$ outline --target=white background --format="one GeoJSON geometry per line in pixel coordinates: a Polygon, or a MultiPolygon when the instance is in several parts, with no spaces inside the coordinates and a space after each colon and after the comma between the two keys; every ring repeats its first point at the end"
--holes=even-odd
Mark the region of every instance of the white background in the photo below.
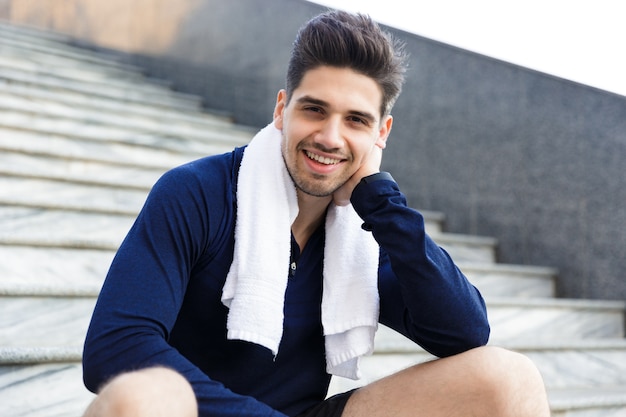
{"type": "Polygon", "coordinates": [[[367,13],[378,22],[455,46],[560,77],[626,96],[626,0],[527,0],[523,1],[467,0],[314,0],[318,4],[351,11],[367,13]]]}

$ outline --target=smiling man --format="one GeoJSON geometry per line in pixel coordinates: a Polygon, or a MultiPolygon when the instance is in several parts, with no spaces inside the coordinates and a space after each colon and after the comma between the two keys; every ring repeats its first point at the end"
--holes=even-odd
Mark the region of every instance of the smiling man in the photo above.
{"type": "Polygon", "coordinates": [[[85,416],[372,416],[449,417],[453,416],[548,417],[549,413],[541,376],[527,358],[507,350],[486,346],[490,332],[484,301],[447,254],[426,235],[422,214],[410,208],[390,173],[380,172],[382,156],[394,122],[390,112],[401,89],[405,67],[402,48],[366,16],[329,11],[311,20],[299,31],[288,68],[286,89],[278,92],[273,120],[247,146],[227,154],[200,159],[166,173],[153,188],[141,212],[114,259],[94,311],[84,350],[84,377],[87,387],[98,394],[85,416]],[[359,379],[361,357],[372,352],[378,322],[391,327],[441,359],[417,365],[356,390],[326,398],[331,375],[359,379]]]}

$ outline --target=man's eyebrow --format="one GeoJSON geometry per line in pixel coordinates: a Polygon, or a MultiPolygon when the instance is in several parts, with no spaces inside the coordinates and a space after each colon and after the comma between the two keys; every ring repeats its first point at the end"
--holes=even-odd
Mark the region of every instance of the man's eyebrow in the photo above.
{"type": "Polygon", "coordinates": [[[313,104],[318,105],[322,107],[329,107],[328,103],[322,100],[314,98],[310,96],[303,96],[296,99],[297,103],[302,104],[313,104]]]}
{"type": "MultiPolygon", "coordinates": [[[[309,96],[302,96],[295,101],[300,104],[313,104],[322,107],[330,107],[326,101],[309,96]]],[[[348,112],[351,115],[363,118],[373,124],[377,122],[377,118],[371,113],[357,110],[352,110],[348,112]]]]}

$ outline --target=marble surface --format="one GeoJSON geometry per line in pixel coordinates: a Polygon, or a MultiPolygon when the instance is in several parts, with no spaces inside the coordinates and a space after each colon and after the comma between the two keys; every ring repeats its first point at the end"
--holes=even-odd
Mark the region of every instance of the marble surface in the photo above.
{"type": "Polygon", "coordinates": [[[48,296],[44,297],[18,296],[0,296],[0,346],[4,347],[63,346],[82,346],[93,310],[96,301],[96,297],[74,297],[48,296]]]}
{"type": "Polygon", "coordinates": [[[577,389],[553,390],[549,392],[552,409],[552,417],[626,417],[626,407],[622,404],[626,404],[626,389],[618,387],[608,387],[600,389],[591,389],[589,388],[577,389]]]}
{"type": "MultiPolygon", "coordinates": [[[[0,165],[0,170],[5,173],[15,173],[28,176],[28,174],[41,176],[50,171],[50,175],[55,177],[62,176],[66,177],[72,174],[72,166],[87,166],[88,164],[107,163],[112,174],[116,172],[116,167],[110,167],[111,163],[121,169],[125,166],[132,167],[142,166],[146,169],[155,169],[162,173],[165,169],[207,155],[188,152],[180,153],[162,149],[136,146],[131,143],[115,143],[103,141],[92,141],[40,132],[30,132],[23,130],[15,130],[0,126],[0,145],[2,161],[0,165]],[[65,166],[65,171],[60,171],[55,166],[65,166]],[[68,161],[57,161],[64,158],[68,161]]],[[[207,145],[207,151],[220,151],[232,150],[232,147],[218,146],[211,147],[207,145]]]]}
{"type": "Polygon", "coordinates": [[[118,213],[135,216],[142,207],[147,195],[147,190],[129,189],[80,183],[68,185],[66,181],[57,181],[49,179],[9,177],[0,176],[0,204],[10,206],[36,207],[50,209],[66,209],[109,213],[114,214],[118,213]],[[29,193],[24,193],[25,188],[29,193]]]}
{"type": "MultiPolygon", "coordinates": [[[[40,178],[44,178],[62,181],[69,181],[80,184],[89,184],[127,188],[134,188],[144,192],[148,191],[154,183],[166,170],[165,168],[153,167],[138,167],[130,165],[115,166],[108,162],[55,158],[51,158],[44,156],[7,153],[0,153],[0,161],[2,165],[0,172],[8,176],[14,176],[40,178]]],[[[89,194],[82,196],[87,198],[89,194]]]]}
{"type": "Polygon", "coordinates": [[[38,31],[34,33],[23,27],[18,28],[10,25],[0,25],[0,33],[2,33],[1,44],[14,49],[30,51],[36,53],[41,53],[53,55],[52,58],[63,58],[66,63],[91,63],[105,68],[116,69],[126,69],[127,71],[142,72],[140,68],[110,60],[106,57],[89,49],[79,48],[75,47],[67,42],[72,40],[59,33],[53,33],[46,31],[38,31]]]}
{"type": "Polygon", "coordinates": [[[458,262],[459,268],[467,277],[481,292],[484,297],[550,298],[555,296],[555,281],[556,271],[548,268],[543,268],[527,267],[511,265],[504,265],[493,263],[480,264],[471,262],[466,263],[458,262]]]}
{"type": "Polygon", "coordinates": [[[595,343],[588,346],[578,346],[573,342],[571,347],[563,346],[558,349],[526,350],[523,351],[538,367],[548,387],[553,388],[565,389],[569,388],[620,387],[626,392],[626,352],[623,346],[604,347],[599,343],[595,343]]]}
{"type": "Polygon", "coordinates": [[[17,246],[0,245],[0,295],[6,296],[11,295],[37,295],[41,296],[52,295],[64,295],[68,296],[81,295],[95,296],[100,289],[114,255],[114,250],[99,250],[60,248],[17,246]]]}
{"type": "Polygon", "coordinates": [[[157,88],[153,85],[141,87],[139,83],[134,87],[128,84],[112,83],[105,82],[97,83],[93,81],[85,81],[74,79],[69,79],[49,73],[31,73],[18,69],[2,66],[0,70],[0,77],[13,79],[26,83],[42,85],[48,88],[62,88],[87,94],[93,94],[118,100],[150,102],[156,106],[164,106],[165,102],[169,107],[190,111],[200,111],[200,100],[196,97],[190,98],[167,89],[157,88]]]}
{"type": "Polygon", "coordinates": [[[452,258],[457,262],[467,262],[490,263],[497,262],[495,250],[497,243],[496,239],[486,237],[470,236],[446,233],[440,234],[434,234],[431,236],[434,241],[449,253],[452,258]]]}
{"type": "Polygon", "coordinates": [[[173,108],[156,107],[140,102],[123,102],[92,95],[88,95],[61,89],[48,89],[43,86],[39,86],[13,79],[0,79],[0,91],[6,94],[10,94],[38,100],[45,100],[60,104],[70,105],[84,109],[90,109],[96,111],[104,111],[116,115],[132,114],[150,118],[158,118],[164,122],[175,123],[185,123],[200,128],[232,131],[234,136],[251,132],[249,128],[239,126],[229,127],[231,123],[228,118],[207,113],[186,112],[173,108]]]}
{"type": "Polygon", "coordinates": [[[102,65],[102,62],[111,63],[107,61],[96,62],[78,59],[68,60],[51,53],[46,53],[43,45],[39,52],[26,49],[5,37],[0,42],[0,66],[32,72],[53,72],[57,75],[66,78],[74,78],[85,81],[122,81],[142,83],[144,77],[139,71],[117,65],[102,65]]]}
{"type": "Polygon", "coordinates": [[[111,215],[88,212],[74,212],[7,206],[0,206],[0,222],[3,226],[0,230],[0,242],[6,245],[14,244],[19,245],[78,248],[93,248],[112,250],[117,248],[134,222],[134,217],[126,215],[111,215]]]}
{"type": "Polygon", "coordinates": [[[624,338],[624,302],[615,302],[576,300],[536,299],[495,298],[487,298],[488,315],[492,329],[491,340],[499,341],[508,340],[555,340],[577,338],[624,338]]]}
{"type": "Polygon", "coordinates": [[[165,122],[159,118],[128,114],[112,114],[92,109],[86,109],[58,102],[51,99],[36,99],[6,92],[0,95],[0,108],[4,111],[22,112],[29,114],[36,114],[40,117],[48,117],[56,119],[63,119],[92,124],[122,128],[132,131],[152,133],[157,136],[177,137],[188,146],[190,142],[197,141],[204,143],[216,141],[229,143],[233,146],[245,144],[251,139],[251,135],[235,132],[220,132],[219,127],[208,130],[182,120],[177,123],[165,122]]]}
{"type": "Polygon", "coordinates": [[[17,71],[46,76],[50,79],[65,80],[69,82],[79,82],[92,83],[97,86],[104,86],[114,88],[121,88],[128,87],[131,83],[135,83],[134,90],[149,93],[157,93],[175,95],[172,91],[157,83],[141,82],[145,80],[141,74],[114,68],[99,68],[96,64],[78,60],[68,62],[53,55],[37,52],[23,50],[13,45],[0,41],[0,67],[17,71]]]}
{"type": "MultiPolygon", "coordinates": [[[[45,134],[52,134],[85,140],[128,143],[140,146],[157,147],[176,152],[185,152],[206,153],[206,144],[196,141],[180,139],[180,136],[174,137],[164,134],[134,131],[124,128],[108,125],[94,124],[68,119],[30,114],[11,110],[3,110],[0,114],[0,125],[10,128],[45,134]],[[181,140],[172,140],[177,138],[181,140]]],[[[210,140],[211,134],[206,134],[207,140],[210,140]]],[[[228,142],[232,148],[234,143],[228,142]]]]}
{"type": "Polygon", "coordinates": [[[82,383],[82,370],[79,363],[61,363],[59,364],[44,364],[26,367],[20,366],[0,366],[0,415],[8,417],[76,417],[82,414],[94,396],[86,390],[82,383]]]}

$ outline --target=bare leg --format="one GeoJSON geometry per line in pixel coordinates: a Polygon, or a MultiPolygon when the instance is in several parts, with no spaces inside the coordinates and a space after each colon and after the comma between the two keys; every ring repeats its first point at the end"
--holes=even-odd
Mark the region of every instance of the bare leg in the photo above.
{"type": "Polygon", "coordinates": [[[495,347],[481,347],[455,356],[418,365],[377,381],[356,391],[348,402],[342,416],[347,417],[367,416],[372,417],[392,416],[397,417],[409,416],[416,417],[549,417],[550,413],[545,390],[541,376],[530,360],[519,354],[495,347]]]}
{"type": "Polygon", "coordinates": [[[159,417],[197,417],[198,409],[194,393],[189,383],[181,375],[170,369],[156,367],[123,374],[113,379],[102,389],[86,411],[83,417],[140,417],[144,416],[159,417]]]}

